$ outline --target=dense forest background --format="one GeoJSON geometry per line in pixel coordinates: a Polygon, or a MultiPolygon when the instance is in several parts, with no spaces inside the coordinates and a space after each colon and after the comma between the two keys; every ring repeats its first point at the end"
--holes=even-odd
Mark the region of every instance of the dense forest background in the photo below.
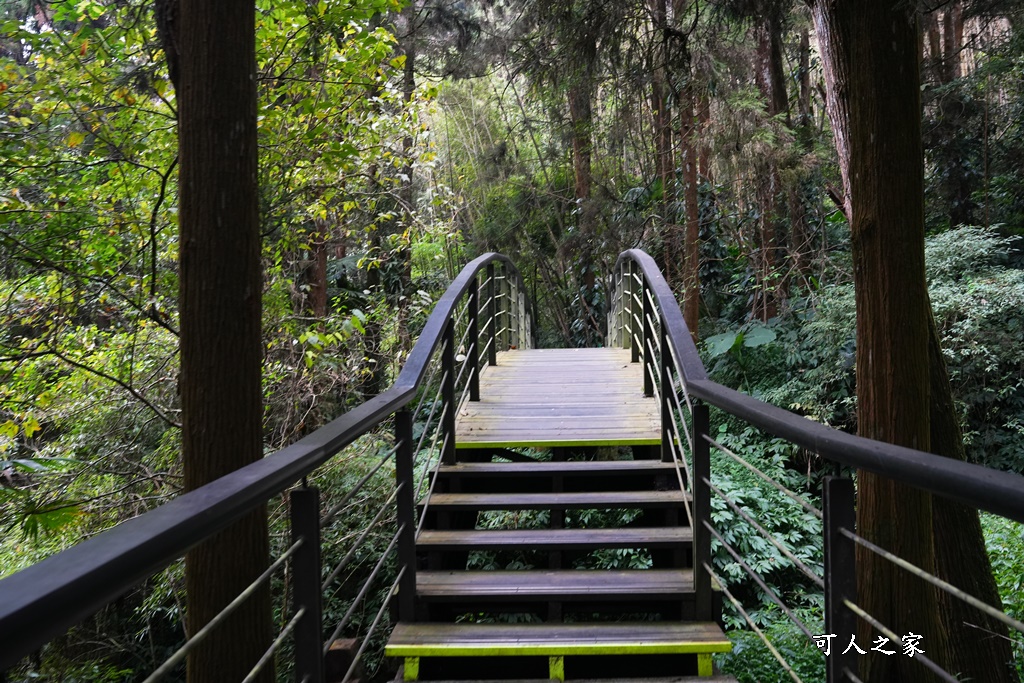
{"type": "MultiPolygon", "coordinates": [[[[841,430],[856,431],[854,304],[849,231],[811,11],[792,0],[423,0],[257,1],[257,28],[263,295],[265,452],[283,447],[390,385],[434,301],[466,260],[487,250],[513,255],[536,303],[541,346],[594,346],[603,344],[610,273],[619,251],[639,246],[656,258],[680,299],[713,378],[841,430]]],[[[165,32],[173,27],[173,2],[128,0],[0,0],[0,576],[158,505],[182,490],[178,374],[177,110],[165,32]]],[[[971,461],[1024,473],[1024,312],[1024,4],[1015,0],[936,0],[920,7],[929,287],[971,461]]],[[[181,579],[172,572],[112,618],[137,621],[138,641],[105,643],[91,660],[38,663],[52,680],[127,680],[180,635],[181,579]],[[106,651],[132,653],[112,665],[106,651]]],[[[815,491],[823,469],[820,460],[716,417],[722,444],[742,449],[795,490],[815,491]]],[[[721,486],[739,493],[812,565],[821,560],[813,520],[780,511],[770,493],[755,493],[747,472],[722,465],[721,486]]],[[[1009,614],[1023,616],[1024,539],[1018,525],[985,517],[986,537],[1009,614]]],[[[785,570],[774,550],[740,537],[730,540],[757,560],[781,591],[820,621],[820,594],[785,570]]],[[[754,617],[813,671],[821,659],[762,597],[754,617]]],[[[770,681],[740,634],[735,674],[770,681]]],[[[725,557],[724,575],[742,581],[742,572],[725,557]]]]}

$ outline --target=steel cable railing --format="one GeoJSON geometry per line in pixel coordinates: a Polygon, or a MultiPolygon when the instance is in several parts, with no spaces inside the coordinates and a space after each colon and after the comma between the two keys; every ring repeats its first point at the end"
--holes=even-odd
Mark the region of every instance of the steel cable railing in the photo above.
{"type": "Polygon", "coordinates": [[[295,680],[321,683],[324,672],[324,656],[337,638],[355,636],[357,644],[344,680],[351,680],[370,650],[392,604],[400,619],[414,618],[411,599],[415,591],[415,536],[427,509],[417,512],[416,500],[425,489],[432,490],[441,458],[455,456],[454,417],[462,401],[479,399],[479,372],[494,363],[496,350],[531,346],[535,326],[521,277],[505,256],[487,254],[468,264],[437,303],[394,386],[285,449],[0,582],[0,627],[6,646],[0,654],[0,674],[89,614],[118,598],[133,585],[179,560],[188,549],[248,512],[287,491],[287,514],[274,518],[275,543],[286,546],[251,585],[166,660],[156,664],[148,680],[155,682],[180,668],[190,652],[225,621],[252,592],[269,588],[286,602],[281,604],[279,628],[243,679],[254,680],[271,665],[294,670],[295,680]],[[341,619],[327,626],[323,621],[325,596],[341,619]],[[365,443],[343,460],[336,456],[366,434],[365,443]],[[351,533],[345,527],[357,509],[363,521],[351,533]],[[354,478],[355,482],[337,491],[337,479],[354,478]],[[368,626],[359,614],[375,609],[368,626]],[[393,441],[385,434],[391,422],[393,441]]]}
{"type": "MultiPolygon", "coordinates": [[[[643,362],[644,394],[657,397],[662,406],[662,457],[676,464],[678,483],[692,505],[694,577],[698,618],[712,618],[712,588],[725,597],[793,681],[801,681],[800,675],[744,605],[711,561],[712,541],[724,557],[784,615],[815,649],[823,635],[815,635],[812,622],[802,618],[758,568],[763,564],[773,572],[786,570],[824,592],[823,634],[855,634],[859,618],[899,644],[900,637],[855,602],[856,564],[854,545],[876,554],[1008,628],[1020,632],[1024,623],[854,533],[854,492],[851,480],[826,476],[821,491],[821,510],[808,499],[819,494],[795,490],[711,436],[708,406],[714,406],[771,438],[780,439],[842,467],[868,470],[934,494],[950,497],[973,507],[1024,522],[1024,478],[841,433],[709,381],[673,295],[649,255],[633,249],[621,255],[612,274],[608,343],[630,349],[633,362],[643,362]],[[819,546],[804,540],[798,550],[786,535],[771,532],[757,509],[741,502],[711,473],[724,471],[721,464],[711,467],[712,452],[743,468],[807,517],[803,527],[820,522],[819,546]],[[738,551],[712,521],[712,499],[748,530],[749,537],[763,539],[765,548],[777,553],[755,567],[755,559],[738,551]],[[809,564],[812,557],[823,557],[824,566],[809,564]]],[[[857,659],[833,652],[824,662],[827,681],[859,681],[857,659]]],[[[913,659],[944,680],[956,680],[929,659],[918,654],[913,659]]]]}

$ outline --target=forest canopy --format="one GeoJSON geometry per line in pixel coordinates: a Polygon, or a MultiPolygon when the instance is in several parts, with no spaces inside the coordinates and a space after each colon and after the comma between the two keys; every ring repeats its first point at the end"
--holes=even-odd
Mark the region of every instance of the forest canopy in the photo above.
{"type": "MultiPolygon", "coordinates": [[[[621,250],[644,248],[662,267],[714,379],[843,431],[857,432],[856,323],[849,207],[826,103],[826,77],[810,7],[796,0],[257,0],[255,18],[265,453],[280,449],[390,386],[433,305],[464,262],[489,250],[513,255],[537,308],[541,347],[604,345],[611,269],[621,250]]],[[[183,491],[179,377],[178,102],[167,36],[175,0],[0,0],[0,511],[0,572],[7,574],[154,507],[183,491]]],[[[1024,255],[1024,4],[1015,0],[953,0],[919,6],[926,278],[969,461],[1024,474],[1024,255]]],[[[716,416],[723,442],[752,452],[793,487],[817,491],[824,463],[716,416]]],[[[1016,548],[1016,560],[995,568],[1003,588],[1024,563],[1012,531],[986,521],[989,537],[1016,548]]],[[[171,582],[147,598],[172,613],[178,587],[171,582]]],[[[809,521],[779,516],[773,530],[800,533],[809,521]]],[[[820,610],[820,597],[801,584],[801,609],[820,610]]],[[[724,488],[747,486],[745,473],[726,470],[724,488]]],[[[770,627],[778,618],[765,603],[754,619],[770,627]]],[[[800,550],[811,562],[821,547],[800,550]]]]}

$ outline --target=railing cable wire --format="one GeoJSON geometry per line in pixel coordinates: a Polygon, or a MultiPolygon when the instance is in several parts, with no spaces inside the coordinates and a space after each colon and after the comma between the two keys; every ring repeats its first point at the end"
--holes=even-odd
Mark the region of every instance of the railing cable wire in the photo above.
{"type": "Polygon", "coordinates": [[[749,615],[738,600],[733,596],[724,583],[706,562],[704,566],[713,580],[718,584],[722,592],[740,613],[755,632],[771,653],[793,680],[797,683],[805,683],[796,673],[788,662],[778,651],[763,632],[749,615]]]}
{"type": "Polygon", "coordinates": [[[284,641],[297,625],[300,619],[305,615],[306,607],[301,607],[287,624],[246,677],[243,679],[242,683],[251,683],[256,680],[258,675],[274,656],[284,641]]]}
{"type": "Polygon", "coordinates": [[[391,509],[391,504],[395,501],[400,485],[391,494],[371,521],[367,524],[365,528],[344,557],[326,579],[322,582],[322,589],[325,593],[334,579],[343,571],[357,551],[361,548],[367,537],[376,526],[385,513],[391,509]]]}
{"type": "Polygon", "coordinates": [[[212,618],[168,659],[145,679],[144,683],[154,683],[160,680],[169,673],[199,644],[216,628],[222,623],[239,607],[255,593],[276,571],[305,542],[305,537],[301,537],[294,543],[258,577],[216,615],[212,618]]]}
{"type": "Polygon", "coordinates": [[[702,479],[728,506],[756,529],[770,543],[791,560],[799,570],[820,588],[824,590],[824,580],[818,576],[762,526],[747,513],[743,510],[728,496],[706,478],[702,479]]]}
{"type": "Polygon", "coordinates": [[[968,604],[996,620],[1020,632],[1024,632],[1024,622],[1017,620],[985,603],[955,586],[931,574],[911,563],[876,545],[845,528],[840,528],[840,533],[851,540],[877,554],[909,572],[968,604]]]}
{"type": "MultiPolygon", "coordinates": [[[[857,605],[844,597],[843,604],[858,616],[876,628],[891,641],[895,644],[902,643],[902,638],[894,633],[894,632],[857,605]]],[[[952,676],[924,654],[918,652],[914,657],[915,660],[919,660],[924,666],[948,683],[959,683],[958,679],[952,676]]]]}
{"type": "Polygon", "coordinates": [[[755,571],[721,535],[706,519],[703,524],[733,558],[762,589],[770,600],[780,607],[789,618],[808,638],[813,639],[814,635],[806,626],[781,600],[772,588],[770,588],[759,573],[755,571]]]}
{"type": "Polygon", "coordinates": [[[738,455],[708,435],[703,435],[704,439],[718,450],[745,467],[763,480],[794,501],[815,517],[822,521],[823,517],[822,512],[811,505],[800,496],[783,485],[770,477],[738,455]]]}
{"type": "Polygon", "coordinates": [[[395,595],[395,591],[407,568],[402,567],[398,573],[369,628],[346,673],[342,680],[342,683],[347,683],[350,679],[368,644],[369,644],[371,635],[375,632],[383,615],[389,606],[391,598],[395,595]]]}
{"type": "Polygon", "coordinates": [[[377,563],[363,584],[360,590],[352,602],[342,619],[338,624],[324,645],[323,653],[326,655],[332,643],[336,640],[343,630],[368,591],[373,582],[384,565],[385,561],[394,549],[397,542],[404,529],[404,524],[398,529],[385,550],[381,555],[377,563]]]}

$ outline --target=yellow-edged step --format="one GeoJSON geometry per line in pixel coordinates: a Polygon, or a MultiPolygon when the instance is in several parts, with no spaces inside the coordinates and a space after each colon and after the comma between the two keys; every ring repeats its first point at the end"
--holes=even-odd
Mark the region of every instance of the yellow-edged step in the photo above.
{"type": "Polygon", "coordinates": [[[731,643],[717,624],[702,622],[645,622],[641,623],[557,624],[486,624],[398,623],[385,650],[387,656],[404,658],[404,680],[415,681],[419,679],[419,658],[429,657],[547,656],[549,660],[549,678],[564,682],[564,657],[576,655],[626,655],[693,654],[697,656],[699,676],[712,676],[712,653],[731,651],[731,643]]]}

